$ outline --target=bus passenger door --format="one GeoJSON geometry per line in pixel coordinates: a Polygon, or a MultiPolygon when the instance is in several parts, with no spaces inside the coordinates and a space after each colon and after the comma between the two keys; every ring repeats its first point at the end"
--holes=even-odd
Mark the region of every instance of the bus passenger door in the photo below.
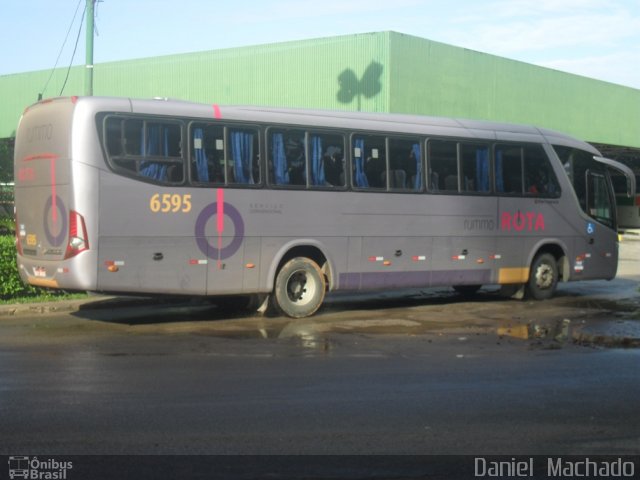
{"type": "Polygon", "coordinates": [[[617,268],[617,232],[615,228],[615,210],[613,193],[608,179],[605,174],[588,170],[586,174],[586,203],[587,213],[591,218],[587,220],[584,226],[582,249],[578,248],[577,255],[573,263],[574,272],[580,279],[599,278],[614,278],[617,268]]]}

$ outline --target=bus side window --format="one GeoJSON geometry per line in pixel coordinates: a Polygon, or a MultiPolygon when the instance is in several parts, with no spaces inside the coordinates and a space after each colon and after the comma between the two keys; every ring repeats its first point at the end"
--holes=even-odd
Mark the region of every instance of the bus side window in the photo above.
{"type": "Polygon", "coordinates": [[[458,192],[458,173],[457,150],[457,142],[453,141],[435,140],[429,140],[427,144],[428,148],[427,161],[428,165],[429,191],[436,192],[458,192]]]}
{"type": "Polygon", "coordinates": [[[143,120],[131,119],[126,119],[123,123],[124,154],[134,156],[141,155],[144,149],[143,144],[144,128],[144,124],[143,120]]]}
{"type": "Polygon", "coordinates": [[[193,124],[190,130],[191,147],[191,180],[198,183],[217,184],[225,184],[224,131],[224,127],[219,125],[201,124],[193,124]]]}
{"type": "Polygon", "coordinates": [[[134,176],[160,183],[172,184],[181,183],[184,179],[184,162],[182,156],[182,124],[175,122],[156,121],[136,118],[126,118],[113,116],[105,119],[105,147],[109,164],[114,170],[129,176],[134,176]]]}
{"type": "Polygon", "coordinates": [[[309,134],[310,158],[309,170],[310,174],[310,187],[345,187],[344,153],[344,138],[340,135],[313,132],[309,134]]]}
{"type": "Polygon", "coordinates": [[[267,149],[268,153],[269,175],[269,180],[272,185],[279,185],[283,186],[290,185],[306,186],[307,180],[306,136],[304,131],[298,130],[280,130],[270,129],[267,134],[268,138],[268,144],[267,149]]]}
{"type": "Polygon", "coordinates": [[[389,138],[389,187],[393,190],[403,190],[418,191],[422,189],[422,157],[420,147],[420,142],[417,140],[410,140],[389,138]]]}
{"type": "Polygon", "coordinates": [[[530,145],[523,148],[524,158],[524,164],[525,192],[527,195],[551,197],[555,197],[559,196],[560,190],[557,178],[549,161],[542,147],[530,145]]]}
{"type": "Polygon", "coordinates": [[[472,192],[488,193],[490,191],[489,158],[489,149],[487,145],[478,145],[465,143],[461,143],[460,148],[463,184],[462,182],[463,191],[472,192]]]}
{"type": "Polygon", "coordinates": [[[495,174],[496,192],[512,195],[522,195],[523,191],[522,164],[522,147],[515,145],[497,145],[495,149],[495,174]]]}
{"type": "Polygon", "coordinates": [[[384,137],[372,136],[363,136],[359,135],[353,137],[352,141],[353,157],[353,184],[357,188],[386,189],[386,150],[384,137]]]}
{"type": "Polygon", "coordinates": [[[226,151],[227,167],[226,176],[228,184],[253,185],[261,181],[259,154],[259,134],[257,130],[248,128],[228,128],[228,138],[227,142],[228,146],[226,151]]]}
{"type": "Polygon", "coordinates": [[[181,145],[181,126],[177,124],[173,124],[150,122],[145,121],[144,133],[141,137],[140,155],[151,159],[140,162],[139,169],[139,175],[158,181],[168,183],[180,183],[183,179],[183,167],[181,145]],[[170,161],[167,159],[177,159],[170,161]]]}

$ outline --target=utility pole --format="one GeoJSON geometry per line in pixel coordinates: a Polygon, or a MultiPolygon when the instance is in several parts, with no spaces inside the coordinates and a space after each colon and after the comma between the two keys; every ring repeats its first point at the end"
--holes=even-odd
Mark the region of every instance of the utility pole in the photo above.
{"type": "Polygon", "coordinates": [[[86,0],[86,14],[87,18],[86,33],[86,49],[85,82],[85,96],[93,96],[93,51],[94,29],[94,4],[95,0],[86,0]]]}

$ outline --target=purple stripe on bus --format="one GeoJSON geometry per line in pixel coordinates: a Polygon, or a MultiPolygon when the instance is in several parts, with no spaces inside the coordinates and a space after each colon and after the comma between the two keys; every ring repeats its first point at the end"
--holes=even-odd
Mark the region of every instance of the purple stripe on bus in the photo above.
{"type": "Polygon", "coordinates": [[[350,290],[365,289],[375,289],[391,287],[425,287],[458,284],[491,284],[491,270],[487,269],[479,270],[426,271],[404,272],[378,272],[344,273],[340,274],[339,279],[340,289],[350,290]]]}

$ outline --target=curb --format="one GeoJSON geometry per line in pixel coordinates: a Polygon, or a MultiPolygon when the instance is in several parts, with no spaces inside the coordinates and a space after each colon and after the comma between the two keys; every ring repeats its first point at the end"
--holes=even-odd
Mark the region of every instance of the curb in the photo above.
{"type": "Polygon", "coordinates": [[[0,306],[0,318],[8,316],[15,316],[27,314],[41,314],[61,312],[71,312],[79,310],[84,301],[79,300],[73,301],[66,301],[62,300],[57,302],[49,302],[26,304],[13,304],[0,306]]]}
{"type": "Polygon", "coordinates": [[[178,304],[192,305],[191,299],[166,297],[161,298],[145,297],[93,296],[85,299],[67,300],[54,301],[38,303],[12,304],[0,306],[0,318],[10,316],[16,316],[30,314],[44,314],[66,312],[76,312],[82,310],[97,310],[138,307],[149,306],[149,307],[174,306],[178,304]]]}
{"type": "Polygon", "coordinates": [[[572,336],[575,343],[582,345],[590,345],[617,348],[640,348],[640,320],[607,320],[584,325],[574,331],[572,336]]]}

